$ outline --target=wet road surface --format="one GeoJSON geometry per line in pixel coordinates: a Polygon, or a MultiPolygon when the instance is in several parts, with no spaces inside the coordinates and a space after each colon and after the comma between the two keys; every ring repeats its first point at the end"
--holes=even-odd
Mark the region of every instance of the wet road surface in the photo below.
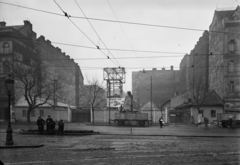
{"type": "MultiPolygon", "coordinates": [[[[240,138],[234,137],[183,137],[157,136],[141,136],[119,135],[100,135],[80,136],[32,135],[22,135],[14,133],[15,143],[20,144],[34,143],[39,144],[44,144],[44,147],[38,148],[6,149],[0,149],[0,159],[7,165],[26,165],[31,164],[38,165],[42,164],[47,165],[52,164],[61,165],[77,165],[81,164],[92,165],[94,164],[99,165],[111,164],[131,165],[135,164],[139,165],[150,164],[148,165],[167,164],[189,165],[200,164],[210,164],[215,165],[219,164],[223,165],[240,164],[240,138]]],[[[1,143],[5,140],[1,135],[1,143]]]]}

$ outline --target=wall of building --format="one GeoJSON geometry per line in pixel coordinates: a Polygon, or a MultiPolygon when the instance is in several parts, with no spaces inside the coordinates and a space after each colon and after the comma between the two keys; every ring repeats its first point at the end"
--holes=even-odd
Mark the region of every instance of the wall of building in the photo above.
{"type": "Polygon", "coordinates": [[[45,40],[45,37],[41,36],[37,39],[37,41],[38,55],[43,64],[47,66],[52,77],[57,79],[58,83],[61,83],[63,86],[60,90],[56,92],[56,96],[57,100],[65,103],[77,106],[79,106],[79,89],[82,84],[83,86],[83,78],[82,73],[78,65],[78,64],[75,63],[73,59],[70,59],[70,56],[67,55],[63,52],[61,52],[61,49],[57,47],[55,48],[51,43],[51,41],[47,40],[45,40]]]}
{"type": "MultiPolygon", "coordinates": [[[[59,121],[61,119],[65,121],[66,123],[68,120],[68,108],[66,107],[57,107],[54,109],[51,107],[39,107],[35,109],[34,112],[31,113],[30,118],[31,122],[36,122],[38,118],[40,115],[40,110],[44,111],[43,112],[43,116],[40,116],[45,120],[46,120],[49,114],[54,121],[59,121]]],[[[24,106],[16,106],[14,107],[14,111],[16,118],[16,122],[21,121],[27,122],[27,117],[25,116],[23,116],[23,111],[27,111],[28,107],[24,106]]]]}
{"type": "MultiPolygon", "coordinates": [[[[224,79],[223,75],[224,75],[223,61],[224,47],[225,44],[224,39],[225,34],[223,33],[221,33],[211,32],[209,36],[209,52],[212,54],[209,58],[209,85],[210,89],[212,89],[216,91],[219,96],[223,99],[223,95],[224,79]]],[[[215,12],[212,23],[209,28],[209,31],[222,31],[224,32],[225,30],[222,24],[222,17],[220,12],[216,11],[215,12]]]]}
{"type": "MultiPolygon", "coordinates": [[[[235,10],[215,11],[212,23],[210,26],[210,31],[220,31],[224,33],[210,32],[210,46],[209,51],[213,53],[210,57],[209,61],[210,67],[209,77],[210,83],[210,88],[216,90],[219,96],[223,99],[225,103],[229,104],[234,103],[240,101],[240,43],[240,36],[238,35],[240,32],[240,23],[239,25],[240,17],[240,9],[238,6],[235,10]],[[229,43],[232,39],[236,42],[235,47],[235,52],[233,53],[229,51],[229,43]],[[234,83],[234,89],[232,92],[230,89],[230,83],[232,80],[234,83]],[[234,63],[233,67],[234,67],[233,71],[230,71],[230,62],[234,63]]],[[[232,110],[240,112],[240,108],[236,108],[232,110]]]]}
{"type": "Polygon", "coordinates": [[[188,76],[189,80],[188,81],[188,86],[193,86],[191,85],[199,80],[206,85],[205,86],[205,87],[207,90],[209,81],[208,82],[209,72],[209,66],[208,68],[209,62],[209,33],[208,31],[204,31],[203,35],[201,36],[195,46],[191,51],[190,55],[189,56],[189,69],[188,76]]]}
{"type": "MultiPolygon", "coordinates": [[[[0,38],[0,56],[1,54],[0,61],[0,112],[1,116],[0,119],[5,120],[7,120],[8,116],[7,109],[8,111],[8,107],[7,100],[8,102],[5,84],[5,79],[10,71],[8,66],[3,63],[9,62],[11,63],[16,60],[22,61],[25,64],[29,65],[31,60],[32,61],[36,61],[37,57],[36,50],[36,44],[35,40],[36,38],[36,34],[32,29],[32,24],[28,21],[24,21],[24,25],[14,26],[8,26],[7,27],[6,22],[0,22],[0,31],[1,35],[6,36],[0,38]],[[6,43],[10,46],[7,50],[3,50],[3,44],[7,44],[6,43]],[[29,40],[29,39],[33,39],[34,40],[29,40]]],[[[13,77],[15,81],[14,86],[14,91],[12,94],[11,101],[13,105],[17,99],[23,94],[23,91],[16,87],[22,86],[22,82],[18,80],[18,78],[16,75],[12,74],[12,79],[13,77]]]]}
{"type": "Polygon", "coordinates": [[[179,79],[178,75],[178,71],[176,71],[172,69],[173,70],[146,70],[144,74],[142,71],[136,72],[132,72],[132,87],[133,99],[141,105],[145,104],[151,100],[151,76],[152,78],[152,100],[155,104],[155,105],[160,107],[161,104],[170,98],[173,97],[175,92],[177,92],[176,86],[177,87],[176,83],[178,83],[179,79]]]}
{"type": "Polygon", "coordinates": [[[189,56],[187,53],[183,58],[180,63],[179,78],[179,85],[178,83],[179,88],[178,92],[179,94],[187,90],[188,90],[189,78],[188,79],[189,73],[188,74],[189,70],[189,56]]]}
{"type": "MultiPolygon", "coordinates": [[[[219,113],[223,113],[223,107],[217,106],[209,106],[207,107],[201,107],[201,110],[203,110],[203,117],[207,117],[209,120],[209,122],[216,122],[217,118],[217,114],[219,113]],[[215,117],[211,117],[211,110],[215,110],[216,111],[216,115],[215,117]]],[[[194,121],[197,122],[198,120],[198,109],[196,107],[192,107],[191,110],[191,116],[195,117],[194,118],[194,121]]]]}

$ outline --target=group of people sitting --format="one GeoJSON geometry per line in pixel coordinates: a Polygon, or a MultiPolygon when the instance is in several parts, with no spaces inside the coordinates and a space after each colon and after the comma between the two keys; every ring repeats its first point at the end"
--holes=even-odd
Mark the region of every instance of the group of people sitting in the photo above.
{"type": "MultiPolygon", "coordinates": [[[[44,131],[44,126],[46,123],[46,132],[49,134],[54,134],[55,132],[55,126],[56,124],[50,116],[48,116],[48,119],[47,117],[46,121],[40,117],[39,116],[37,122],[38,130],[39,134],[42,134],[44,131]]],[[[63,136],[64,132],[64,123],[62,119],[60,121],[59,119],[58,126],[58,134],[62,134],[63,136]]]]}

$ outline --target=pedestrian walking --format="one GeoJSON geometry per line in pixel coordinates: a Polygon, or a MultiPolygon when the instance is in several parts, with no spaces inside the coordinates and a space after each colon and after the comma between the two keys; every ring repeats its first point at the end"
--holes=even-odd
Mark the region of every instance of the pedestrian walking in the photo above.
{"type": "Polygon", "coordinates": [[[64,133],[64,123],[62,119],[58,122],[58,134],[59,134],[63,135],[64,133]]]}
{"type": "Polygon", "coordinates": [[[160,118],[159,119],[160,128],[162,128],[163,124],[163,120],[162,117],[160,118]]]}
{"type": "Polygon", "coordinates": [[[53,120],[49,115],[48,118],[47,117],[46,122],[47,132],[50,133],[50,125],[53,121],[53,120]]]}
{"type": "Polygon", "coordinates": [[[205,129],[208,130],[209,128],[208,127],[209,121],[207,117],[204,117],[204,119],[205,129]]]}
{"type": "Polygon", "coordinates": [[[42,134],[44,130],[44,126],[45,122],[41,117],[38,117],[37,123],[38,129],[39,134],[42,134]]]}

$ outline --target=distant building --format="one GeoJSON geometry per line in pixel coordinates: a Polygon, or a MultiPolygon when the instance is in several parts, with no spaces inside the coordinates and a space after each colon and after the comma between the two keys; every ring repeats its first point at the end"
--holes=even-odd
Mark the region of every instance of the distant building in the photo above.
{"type": "Polygon", "coordinates": [[[236,9],[216,10],[214,14],[212,22],[209,28],[210,32],[209,37],[209,43],[210,45],[209,50],[210,54],[209,61],[209,88],[215,90],[216,92],[223,100],[225,104],[225,109],[224,107],[225,112],[240,112],[240,34],[240,9],[239,5],[236,9]]]}
{"type": "MultiPolygon", "coordinates": [[[[53,100],[48,100],[48,102],[43,105],[38,107],[32,111],[31,110],[30,116],[30,120],[34,122],[36,122],[39,116],[46,120],[49,114],[54,121],[58,121],[61,119],[66,122],[72,122],[72,120],[74,113],[73,113],[76,108],[75,106],[71,106],[67,104],[59,102],[57,102],[57,106],[53,109],[53,100]]],[[[15,121],[17,122],[22,121],[26,121],[27,119],[27,114],[28,104],[24,97],[20,97],[16,102],[13,108],[13,111],[15,115],[15,121]]]]}
{"type": "Polygon", "coordinates": [[[59,77],[61,78],[61,82],[64,86],[60,89],[61,90],[56,92],[56,100],[62,102],[79,107],[80,105],[79,100],[80,102],[80,88],[83,84],[84,79],[82,73],[78,64],[74,62],[74,60],[70,58],[71,57],[67,55],[63,52],[61,52],[61,49],[57,47],[54,47],[49,40],[45,40],[45,36],[40,36],[37,40],[38,57],[50,70],[53,79],[55,78],[58,82],[57,78],[59,77]]]}
{"type": "Polygon", "coordinates": [[[180,63],[179,78],[178,89],[178,93],[176,94],[180,94],[186,91],[187,89],[188,91],[189,85],[189,77],[190,73],[189,72],[189,65],[190,67],[189,60],[189,56],[187,53],[183,58],[180,63]]]}
{"type": "MultiPolygon", "coordinates": [[[[55,92],[55,106],[57,106],[57,102],[61,102],[70,105],[75,106],[79,106],[79,89],[82,84],[83,86],[83,76],[80,68],[77,63],[75,63],[73,59],[61,52],[60,48],[55,48],[51,43],[42,36],[37,39],[36,34],[32,28],[32,24],[28,21],[24,21],[24,25],[6,26],[6,22],[0,22],[0,88],[0,121],[8,119],[8,101],[5,84],[5,79],[10,70],[5,63],[8,62],[14,62],[16,59],[23,64],[27,66],[31,66],[32,64],[41,63],[45,64],[48,68],[49,73],[51,73],[49,79],[55,79],[53,85],[58,82],[64,86],[60,90],[55,92]],[[56,79],[61,76],[61,82],[56,79]]],[[[15,86],[11,102],[12,105],[21,97],[22,93],[21,94],[16,86],[22,82],[17,79],[17,76],[13,74],[13,78],[15,79],[15,86]]],[[[38,85],[41,86],[41,77],[39,73],[38,81],[38,85]]]]}
{"type": "Polygon", "coordinates": [[[172,66],[170,70],[166,70],[165,68],[162,68],[162,70],[158,70],[154,68],[151,70],[132,72],[132,91],[134,100],[135,100],[142,106],[151,101],[151,91],[152,93],[152,102],[160,109],[162,103],[174,96],[174,94],[178,92],[178,86],[176,85],[179,81],[179,71],[175,70],[174,70],[172,66]]]}
{"type": "Polygon", "coordinates": [[[206,90],[207,88],[208,90],[209,79],[208,81],[209,73],[209,33],[208,31],[204,31],[203,35],[201,36],[195,46],[191,51],[189,57],[189,65],[188,78],[188,82],[187,86],[189,87],[194,86],[194,83],[199,81],[200,80],[204,85],[206,90]]]}
{"type": "MultiPolygon", "coordinates": [[[[36,38],[36,34],[32,29],[32,24],[28,21],[24,21],[24,25],[10,26],[6,26],[6,22],[0,22],[0,120],[7,120],[8,118],[8,99],[6,91],[5,80],[9,72],[9,67],[7,67],[6,63],[8,62],[12,62],[14,58],[17,59],[27,65],[29,65],[32,63],[37,61],[37,53],[36,38]]],[[[12,99],[11,97],[11,102],[13,105],[15,97],[19,97],[17,89],[14,89],[12,99]]],[[[20,82],[16,81],[15,81],[15,85],[16,85],[20,82]]],[[[13,78],[15,78],[14,74],[13,76],[12,74],[13,78]]]]}

